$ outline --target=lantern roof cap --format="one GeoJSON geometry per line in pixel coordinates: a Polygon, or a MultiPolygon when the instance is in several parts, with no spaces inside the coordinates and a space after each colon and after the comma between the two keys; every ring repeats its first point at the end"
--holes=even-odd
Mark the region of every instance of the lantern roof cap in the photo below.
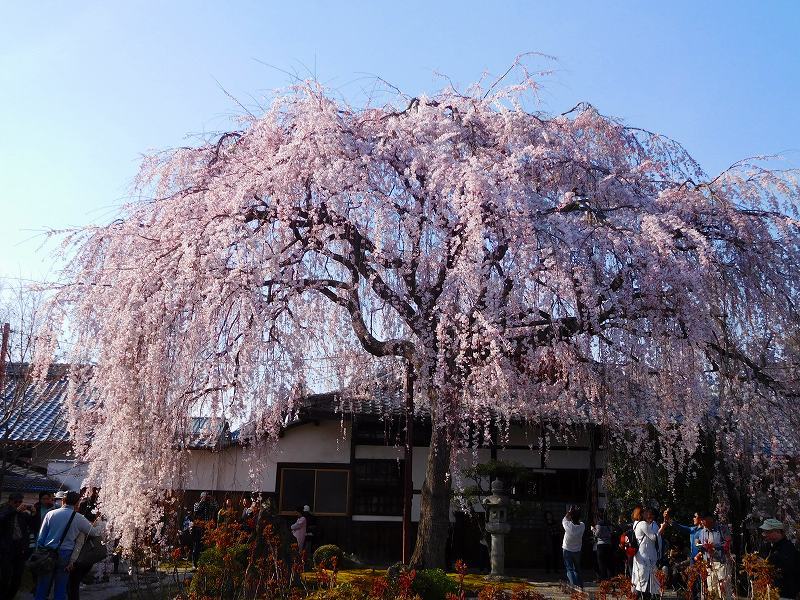
{"type": "Polygon", "coordinates": [[[483,500],[482,504],[487,507],[494,506],[505,506],[510,504],[508,496],[505,493],[503,482],[499,479],[494,479],[491,485],[492,494],[488,496],[483,500]]]}

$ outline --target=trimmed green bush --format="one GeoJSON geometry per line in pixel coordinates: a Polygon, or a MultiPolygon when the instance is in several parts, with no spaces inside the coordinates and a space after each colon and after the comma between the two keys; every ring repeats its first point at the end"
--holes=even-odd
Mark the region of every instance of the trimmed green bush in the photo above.
{"type": "Polygon", "coordinates": [[[338,546],[331,544],[319,546],[313,553],[313,562],[315,566],[322,564],[323,567],[328,568],[332,568],[332,560],[335,556],[338,568],[342,568],[343,564],[343,552],[338,546]]]}
{"type": "Polygon", "coordinates": [[[202,551],[198,560],[198,569],[193,575],[190,585],[190,592],[198,596],[218,596],[224,587],[226,591],[233,588],[242,579],[247,562],[249,547],[245,544],[238,544],[228,548],[224,553],[218,547],[211,547],[202,551]],[[226,566],[225,561],[226,556],[234,559],[226,566]]]}
{"type": "Polygon", "coordinates": [[[457,585],[442,569],[424,569],[416,572],[415,578],[412,584],[412,590],[420,596],[424,600],[444,600],[449,592],[454,594],[459,590],[457,585]]]}
{"type": "MultiPolygon", "coordinates": [[[[444,600],[448,593],[456,594],[458,590],[458,586],[454,580],[450,579],[444,571],[440,569],[424,569],[416,571],[414,580],[411,587],[412,591],[418,595],[424,600],[444,600]]],[[[387,570],[387,579],[392,587],[396,588],[401,574],[409,572],[409,567],[400,562],[390,566],[387,570]]]]}

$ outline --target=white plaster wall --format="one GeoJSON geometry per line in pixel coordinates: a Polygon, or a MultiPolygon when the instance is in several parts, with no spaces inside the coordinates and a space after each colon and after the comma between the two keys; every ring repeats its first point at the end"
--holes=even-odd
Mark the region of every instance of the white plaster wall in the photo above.
{"type": "Polygon", "coordinates": [[[220,489],[235,491],[249,491],[255,489],[268,492],[275,492],[278,463],[350,463],[350,427],[346,423],[343,428],[339,421],[321,421],[319,425],[308,424],[288,429],[272,448],[244,448],[237,446],[227,448],[219,452],[212,452],[205,450],[192,450],[189,456],[189,473],[184,488],[191,490],[220,489]]]}
{"type": "Polygon", "coordinates": [[[426,470],[429,448],[415,447],[412,459],[412,463],[413,467],[412,471],[413,489],[417,491],[421,489],[425,479],[426,470]]]}
{"type": "MultiPolygon", "coordinates": [[[[249,449],[236,446],[217,452],[193,450],[189,458],[190,473],[184,487],[191,490],[220,489],[235,491],[249,491],[255,489],[270,492],[275,492],[278,463],[314,463],[349,464],[351,436],[349,423],[342,428],[340,421],[323,421],[318,425],[308,424],[288,430],[272,449],[249,449]],[[254,484],[249,473],[251,466],[255,469],[254,484]]],[[[546,468],[561,469],[586,469],[589,463],[589,452],[585,450],[550,450],[546,468]]],[[[541,468],[539,449],[500,449],[497,459],[515,462],[531,468],[541,468]]],[[[403,447],[358,445],[355,449],[355,457],[359,459],[402,459],[403,447]]],[[[425,476],[428,453],[427,447],[415,447],[412,463],[413,486],[415,490],[421,489],[425,476]]],[[[482,448],[474,454],[470,452],[460,459],[463,466],[473,465],[476,455],[479,463],[490,460],[490,451],[482,448]]],[[[419,494],[415,494],[413,502],[413,519],[419,519],[419,494]]],[[[605,463],[604,452],[597,452],[597,467],[602,468],[605,463]]]]}
{"type": "Polygon", "coordinates": [[[420,511],[421,499],[421,494],[414,494],[412,497],[412,501],[411,520],[414,522],[419,522],[421,510],[420,511]]]}

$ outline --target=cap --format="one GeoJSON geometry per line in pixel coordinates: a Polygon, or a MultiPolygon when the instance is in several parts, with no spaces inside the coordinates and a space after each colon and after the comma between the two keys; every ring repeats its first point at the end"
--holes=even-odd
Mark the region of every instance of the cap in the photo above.
{"type": "Polygon", "coordinates": [[[758,528],[765,531],[780,530],[784,530],[784,526],[782,522],[773,518],[769,518],[764,520],[762,524],[758,528]]]}
{"type": "Polygon", "coordinates": [[[303,507],[303,511],[306,512],[311,512],[310,507],[309,505],[304,505],[303,507]]]}
{"type": "Polygon", "coordinates": [[[63,490],[59,490],[54,494],[54,498],[57,499],[64,499],[66,496],[67,491],[63,490]]]}

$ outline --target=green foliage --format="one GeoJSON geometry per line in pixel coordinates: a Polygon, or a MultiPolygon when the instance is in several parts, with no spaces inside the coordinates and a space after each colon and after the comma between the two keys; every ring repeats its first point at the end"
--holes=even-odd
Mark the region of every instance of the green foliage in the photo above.
{"type": "MultiPolygon", "coordinates": [[[[448,593],[455,594],[458,592],[458,586],[454,580],[448,577],[446,573],[440,569],[425,569],[416,571],[413,581],[411,585],[411,590],[423,600],[444,600],[448,593]]],[[[409,567],[399,562],[392,565],[388,568],[386,577],[391,587],[396,589],[399,583],[401,575],[409,573],[409,567]]]]}
{"type": "Polygon", "coordinates": [[[338,546],[331,544],[319,546],[313,553],[313,562],[315,566],[321,565],[327,568],[332,568],[333,566],[332,560],[335,556],[337,566],[342,569],[343,565],[343,552],[338,546]]]}
{"type": "Polygon", "coordinates": [[[457,585],[442,569],[425,569],[417,571],[412,586],[412,590],[424,600],[445,600],[447,594],[454,594],[459,590],[457,585]]]}
{"type": "Polygon", "coordinates": [[[217,596],[224,590],[228,590],[240,582],[244,574],[248,558],[248,546],[244,544],[237,544],[223,550],[216,546],[209,547],[202,552],[198,561],[198,569],[192,578],[190,585],[190,592],[200,597],[207,595],[217,596]]]}

